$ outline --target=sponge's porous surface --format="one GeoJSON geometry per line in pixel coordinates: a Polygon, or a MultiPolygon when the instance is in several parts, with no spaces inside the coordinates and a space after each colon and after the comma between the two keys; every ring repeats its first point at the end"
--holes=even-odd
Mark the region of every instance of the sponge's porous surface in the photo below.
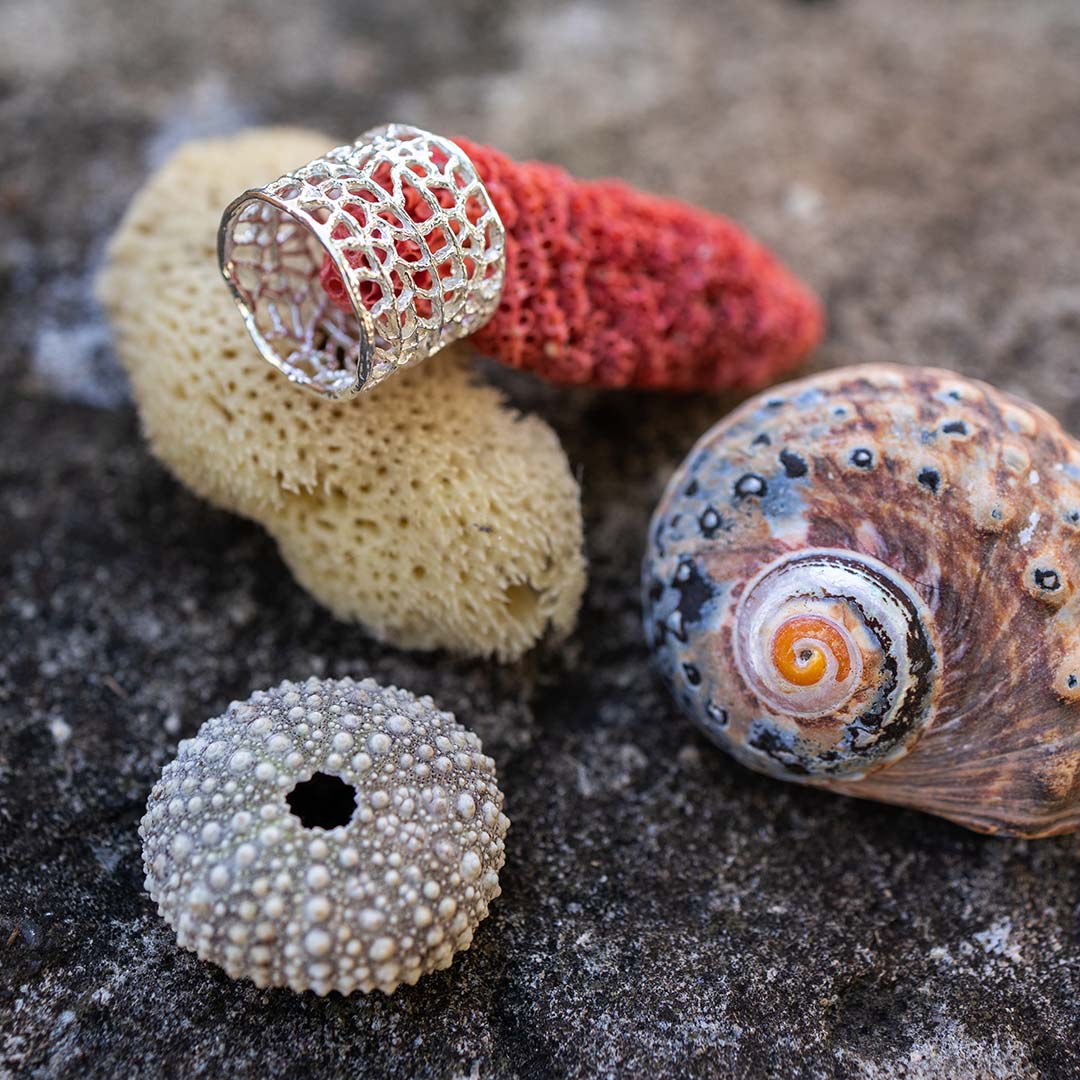
{"type": "Polygon", "coordinates": [[[117,342],[152,450],[186,486],[219,506],[257,520],[273,535],[296,579],[339,617],[361,621],[374,635],[401,647],[440,648],[509,660],[526,652],[549,628],[561,636],[573,627],[585,582],[579,491],[558,438],[544,422],[509,408],[498,391],[479,382],[464,351],[448,350],[349,402],[333,403],[299,391],[259,356],[216,267],[216,231],[222,209],[237,193],[281,175],[335,145],[332,136],[276,128],[187,145],[162,167],[137,196],[114,237],[97,289],[109,312],[117,342]]]}

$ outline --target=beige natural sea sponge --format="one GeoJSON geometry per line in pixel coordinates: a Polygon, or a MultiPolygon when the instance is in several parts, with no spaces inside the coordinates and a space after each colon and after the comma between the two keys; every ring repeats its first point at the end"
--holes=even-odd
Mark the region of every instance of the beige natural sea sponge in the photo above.
{"type": "Polygon", "coordinates": [[[273,535],[297,580],[336,615],[361,622],[375,635],[401,647],[440,648],[513,660],[528,650],[550,629],[559,636],[572,630],[585,582],[579,490],[557,436],[541,419],[523,416],[473,373],[467,351],[450,349],[349,402],[330,402],[298,390],[258,355],[218,271],[215,236],[222,209],[234,195],[310,160],[336,142],[330,136],[276,128],[189,144],[164,165],[137,196],[116,233],[98,284],[152,449],[183,483],[215,504],[258,521],[273,535]]]}

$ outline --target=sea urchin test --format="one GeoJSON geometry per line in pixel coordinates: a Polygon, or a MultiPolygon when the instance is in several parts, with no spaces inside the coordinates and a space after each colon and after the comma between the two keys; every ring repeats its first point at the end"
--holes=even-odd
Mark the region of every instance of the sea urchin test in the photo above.
{"type": "Polygon", "coordinates": [[[1046,412],[985,385],[941,370],[866,364],[775,388],[747,402],[704,435],[672,478],[652,521],[643,579],[646,633],[676,700],[715,741],[745,765],[772,776],[926,810],[982,831],[1041,837],[1080,826],[1080,469],[1080,448],[1046,412]]]}
{"type": "Polygon", "coordinates": [[[389,993],[451,963],[454,953],[469,947],[475,929],[498,894],[507,826],[492,760],[483,754],[478,738],[427,699],[368,681],[312,679],[259,692],[205,723],[194,738],[185,740],[153,789],[140,827],[147,889],[181,945],[218,964],[233,978],[249,977],[258,987],[283,986],[319,993],[380,990],[389,993]]]}

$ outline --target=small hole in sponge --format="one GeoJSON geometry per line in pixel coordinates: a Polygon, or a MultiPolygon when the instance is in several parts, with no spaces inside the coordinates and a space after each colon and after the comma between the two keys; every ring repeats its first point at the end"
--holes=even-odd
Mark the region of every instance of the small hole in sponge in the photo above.
{"type": "Polygon", "coordinates": [[[306,828],[332,829],[349,823],[356,809],[356,789],[338,777],[317,771],[310,779],[297,784],[286,797],[290,810],[306,828]]]}
{"type": "Polygon", "coordinates": [[[522,622],[530,620],[534,617],[540,599],[540,592],[528,583],[508,586],[505,591],[509,614],[514,620],[522,622]]]}

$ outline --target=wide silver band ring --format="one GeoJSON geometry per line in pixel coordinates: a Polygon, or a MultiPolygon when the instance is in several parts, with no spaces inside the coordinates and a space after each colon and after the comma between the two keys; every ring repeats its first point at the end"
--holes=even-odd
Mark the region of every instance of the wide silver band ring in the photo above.
{"type": "Polygon", "coordinates": [[[486,189],[468,156],[453,141],[416,128],[393,124],[375,129],[263,187],[248,190],[226,207],[218,233],[218,261],[250,334],[263,357],[296,384],[330,399],[344,399],[374,386],[398,369],[426,358],[484,325],[498,309],[505,273],[505,231],[486,189]],[[334,304],[322,280],[327,256],[334,266],[339,303],[334,304]]]}

